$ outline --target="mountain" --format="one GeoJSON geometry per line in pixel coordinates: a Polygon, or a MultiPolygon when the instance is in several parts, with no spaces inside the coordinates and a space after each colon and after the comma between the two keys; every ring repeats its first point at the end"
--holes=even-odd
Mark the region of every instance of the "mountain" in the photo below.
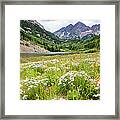
{"type": "Polygon", "coordinates": [[[92,26],[91,29],[94,34],[99,35],[100,35],[100,24],[96,25],[98,24],[96,24],[92,26]]]}
{"type": "Polygon", "coordinates": [[[21,27],[20,32],[26,34],[26,35],[30,35],[35,37],[48,40],[47,42],[51,41],[52,42],[58,42],[59,40],[59,38],[52,33],[44,29],[44,27],[39,23],[35,20],[21,20],[20,23],[20,29],[21,27]]]}
{"type": "Polygon", "coordinates": [[[30,52],[49,52],[49,51],[43,48],[38,45],[34,44],[33,43],[29,41],[21,40],[20,43],[20,51],[21,53],[30,52]]]}
{"type": "Polygon", "coordinates": [[[60,30],[56,31],[56,34],[54,33],[48,32],[50,31],[45,30],[44,26],[35,20],[21,20],[20,23],[20,48],[21,52],[73,52],[86,51],[87,49],[87,52],[95,52],[100,50],[100,37],[99,33],[100,29],[100,25],[94,25],[91,27],[87,26],[83,23],[79,22],[74,25],[71,24],[65,27],[62,27],[60,30]],[[56,35],[57,33],[59,35],[56,35]]]}
{"type": "Polygon", "coordinates": [[[62,39],[80,39],[87,35],[95,35],[93,34],[98,35],[100,34],[100,24],[96,24],[91,27],[87,26],[83,23],[82,22],[78,22],[74,25],[71,24],[65,27],[61,28],[61,29],[54,32],[55,35],[62,39]]]}
{"type": "MultiPolygon", "coordinates": [[[[29,46],[24,46],[22,45],[24,44],[21,45],[22,47],[20,48],[24,48],[32,50],[33,53],[33,48],[29,48],[27,47],[32,47],[33,45],[33,44],[38,46],[38,48],[41,47],[39,48],[44,48],[46,52],[47,51],[60,51],[55,47],[57,46],[55,45],[60,43],[60,39],[52,33],[44,29],[44,28],[40,23],[35,20],[20,20],[20,40],[23,41],[23,42],[20,43],[22,43],[25,41],[28,41],[29,42],[29,46]]],[[[41,52],[37,49],[35,49],[36,53],[37,51],[41,52]]],[[[25,44],[23,45],[26,45],[26,42],[25,44]]],[[[25,49],[24,51],[26,51],[25,49]]]]}
{"type": "Polygon", "coordinates": [[[33,23],[35,26],[35,24],[39,26],[40,28],[44,29],[44,28],[40,23],[35,20],[28,20],[28,22],[33,23]]]}

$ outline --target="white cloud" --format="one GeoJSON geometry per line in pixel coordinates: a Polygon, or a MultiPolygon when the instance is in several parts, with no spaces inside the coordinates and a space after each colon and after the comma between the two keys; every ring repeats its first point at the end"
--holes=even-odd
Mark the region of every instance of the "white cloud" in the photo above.
{"type": "Polygon", "coordinates": [[[70,24],[74,24],[73,25],[77,23],[78,21],[82,22],[88,26],[91,26],[95,24],[100,24],[100,21],[98,20],[37,20],[39,23],[43,25],[45,29],[51,32],[56,32],[54,31],[61,29],[59,28],[65,27],[70,24]]]}

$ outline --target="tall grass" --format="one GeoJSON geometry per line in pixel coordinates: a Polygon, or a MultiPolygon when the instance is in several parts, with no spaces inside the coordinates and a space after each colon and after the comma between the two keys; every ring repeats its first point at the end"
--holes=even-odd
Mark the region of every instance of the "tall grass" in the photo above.
{"type": "Polygon", "coordinates": [[[20,99],[25,100],[59,100],[63,99],[68,100],[96,100],[100,99],[100,64],[99,53],[89,53],[85,54],[81,53],[83,54],[63,55],[48,56],[30,57],[22,57],[21,55],[20,74],[20,99]]]}

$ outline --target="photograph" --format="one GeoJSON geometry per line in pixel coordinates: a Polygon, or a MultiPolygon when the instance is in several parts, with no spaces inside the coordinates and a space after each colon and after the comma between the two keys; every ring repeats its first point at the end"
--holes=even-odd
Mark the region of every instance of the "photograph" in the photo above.
{"type": "Polygon", "coordinates": [[[39,19],[35,20],[28,20],[22,19],[24,20],[20,20],[20,96],[20,100],[100,100],[100,19],[68,19],[63,20],[59,19],[51,20],[43,20],[39,19]]]}

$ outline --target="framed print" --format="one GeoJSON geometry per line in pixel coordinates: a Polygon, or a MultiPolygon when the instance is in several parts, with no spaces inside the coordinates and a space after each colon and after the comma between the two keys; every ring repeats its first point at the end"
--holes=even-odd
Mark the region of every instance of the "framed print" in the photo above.
{"type": "Polygon", "coordinates": [[[106,119],[119,119],[119,73],[118,69],[119,63],[118,59],[119,55],[119,1],[80,1],[14,1],[5,1],[1,3],[2,12],[1,13],[1,61],[1,118],[6,119],[66,119],[106,119]]]}

